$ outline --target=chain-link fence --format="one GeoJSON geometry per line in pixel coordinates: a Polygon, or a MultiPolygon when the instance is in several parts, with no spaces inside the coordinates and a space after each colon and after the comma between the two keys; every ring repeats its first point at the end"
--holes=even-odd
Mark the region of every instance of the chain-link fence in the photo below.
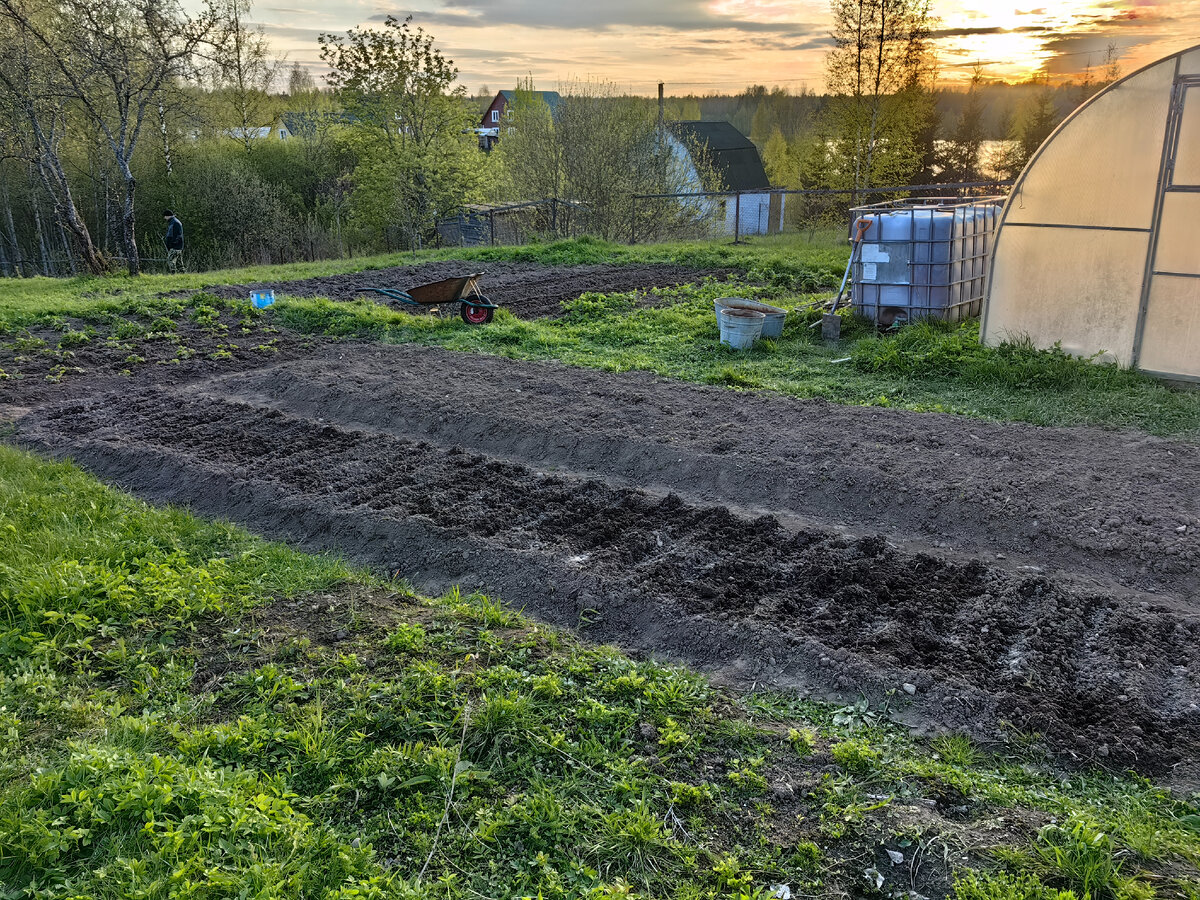
{"type": "Polygon", "coordinates": [[[848,229],[854,207],[913,197],[966,198],[1007,194],[1013,182],[990,182],[898,186],[863,189],[764,190],[749,192],[707,192],[641,195],[635,196],[629,226],[629,243],[649,243],[676,240],[695,240],[740,239],[761,235],[818,233],[848,229]]]}
{"type": "Polygon", "coordinates": [[[442,219],[436,224],[440,246],[520,245],[535,240],[571,238],[588,233],[587,207],[580,203],[554,198],[544,200],[496,206],[465,206],[457,216],[442,219]]]}

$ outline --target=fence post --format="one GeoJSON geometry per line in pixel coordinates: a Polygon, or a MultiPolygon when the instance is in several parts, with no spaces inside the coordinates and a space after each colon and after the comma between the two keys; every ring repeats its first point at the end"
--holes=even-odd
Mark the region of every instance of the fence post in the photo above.
{"type": "Polygon", "coordinates": [[[632,196],[631,213],[631,231],[630,244],[633,245],[637,243],[636,226],[637,198],[636,194],[632,196]]]}
{"type": "Polygon", "coordinates": [[[735,244],[740,243],[740,206],[741,192],[739,191],[735,196],[735,244]]]}
{"type": "Polygon", "coordinates": [[[495,228],[495,215],[494,210],[489,210],[489,220],[490,242],[491,245],[495,245],[496,241],[495,228]]]}

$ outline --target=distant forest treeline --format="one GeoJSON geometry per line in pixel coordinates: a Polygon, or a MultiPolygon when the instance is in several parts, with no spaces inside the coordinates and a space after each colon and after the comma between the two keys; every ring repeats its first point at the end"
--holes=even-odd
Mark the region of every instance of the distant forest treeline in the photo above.
{"type": "MultiPolygon", "coordinates": [[[[700,95],[668,96],[665,101],[666,117],[677,120],[728,121],[753,140],[762,150],[776,127],[786,138],[793,139],[810,133],[832,96],[803,89],[796,91],[757,85],[738,93],[700,95]]],[[[979,88],[983,111],[982,138],[988,141],[1008,140],[1017,113],[1042,92],[1048,90],[1059,122],[1098,91],[1099,83],[1076,80],[1049,86],[1039,80],[1017,83],[985,82],[979,88]]],[[[935,87],[936,109],[940,134],[946,135],[954,122],[958,121],[970,101],[969,87],[935,87]]],[[[481,90],[473,98],[481,113],[494,98],[494,92],[486,94],[481,90]]],[[[657,100],[642,100],[657,105],[657,100]]]]}

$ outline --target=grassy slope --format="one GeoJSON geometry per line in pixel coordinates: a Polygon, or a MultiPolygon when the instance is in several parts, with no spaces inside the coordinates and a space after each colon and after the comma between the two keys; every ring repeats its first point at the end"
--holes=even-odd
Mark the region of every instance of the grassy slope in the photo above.
{"type": "MultiPolygon", "coordinates": [[[[517,259],[556,264],[667,261],[697,266],[732,268],[742,273],[743,285],[714,284],[659,292],[655,308],[646,308],[630,295],[582,297],[563,320],[524,322],[501,312],[489,328],[470,329],[458,321],[409,316],[371,303],[337,304],[284,297],[268,317],[298,330],[329,335],[423,343],[525,359],[550,359],[615,371],[639,369],[686,380],[745,388],[765,388],[800,397],[821,397],[835,402],[951,412],[1004,421],[1025,421],[1038,424],[1131,427],[1162,435],[1200,436],[1200,392],[1178,392],[1139,375],[1025,347],[981,348],[973,325],[951,330],[927,325],[880,337],[848,321],[845,340],[833,347],[823,344],[809,327],[815,316],[811,306],[826,295],[805,293],[837,281],[846,253],[828,234],[813,240],[764,240],[745,246],[689,244],[624,247],[586,239],[528,247],[438,251],[419,258],[517,259]],[[711,299],[731,293],[757,297],[794,309],[783,341],[760,343],[752,352],[736,353],[718,345],[711,299]]],[[[121,350],[137,358],[137,341],[147,332],[163,333],[154,320],[187,316],[201,320],[222,302],[204,297],[173,300],[157,296],[165,290],[190,290],[207,284],[289,279],[413,262],[410,255],[166,277],[0,281],[0,335],[9,334],[8,346],[19,345],[25,328],[51,324],[65,331],[92,326],[103,336],[122,335],[121,350]]],[[[19,365],[5,360],[11,376],[20,376],[19,365]]]]}
{"type": "Polygon", "coordinates": [[[953,736],[922,744],[863,709],[836,710],[779,696],[727,694],[687,671],[635,661],[524,620],[482,596],[422,599],[326,559],[306,556],[176,511],[152,509],[74,470],[0,446],[0,898],[589,897],[751,898],[787,883],[795,896],[874,895],[877,876],[892,897],[915,884],[927,896],[953,889],[962,900],[1095,898],[1200,897],[1200,810],[1136,778],[1056,771],[1016,749],[993,756],[953,736]]]}
{"type": "Polygon", "coordinates": [[[791,235],[739,246],[701,242],[627,246],[588,238],[519,247],[456,248],[294,264],[261,266],[175,275],[151,274],[133,278],[123,275],[103,277],[0,279],[0,326],[19,327],[47,315],[78,315],[93,317],[122,312],[165,292],[195,290],[209,285],[283,281],[409,265],[438,260],[512,261],[562,265],[673,263],[700,268],[727,268],[768,276],[818,274],[822,284],[841,276],[848,255],[835,235],[820,232],[809,240],[791,235]]]}

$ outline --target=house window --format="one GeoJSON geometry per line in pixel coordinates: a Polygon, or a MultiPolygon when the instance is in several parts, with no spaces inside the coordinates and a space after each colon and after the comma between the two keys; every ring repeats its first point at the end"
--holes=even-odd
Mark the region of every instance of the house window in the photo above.
{"type": "Polygon", "coordinates": [[[498,123],[500,120],[500,114],[499,110],[492,110],[491,115],[491,121],[494,123],[498,123]]]}
{"type": "Polygon", "coordinates": [[[505,110],[505,115],[506,119],[511,120],[513,117],[513,110],[510,108],[505,110]]]}
{"type": "Polygon", "coordinates": [[[515,128],[511,127],[507,127],[507,132],[510,136],[511,135],[515,133],[515,128]]]}

